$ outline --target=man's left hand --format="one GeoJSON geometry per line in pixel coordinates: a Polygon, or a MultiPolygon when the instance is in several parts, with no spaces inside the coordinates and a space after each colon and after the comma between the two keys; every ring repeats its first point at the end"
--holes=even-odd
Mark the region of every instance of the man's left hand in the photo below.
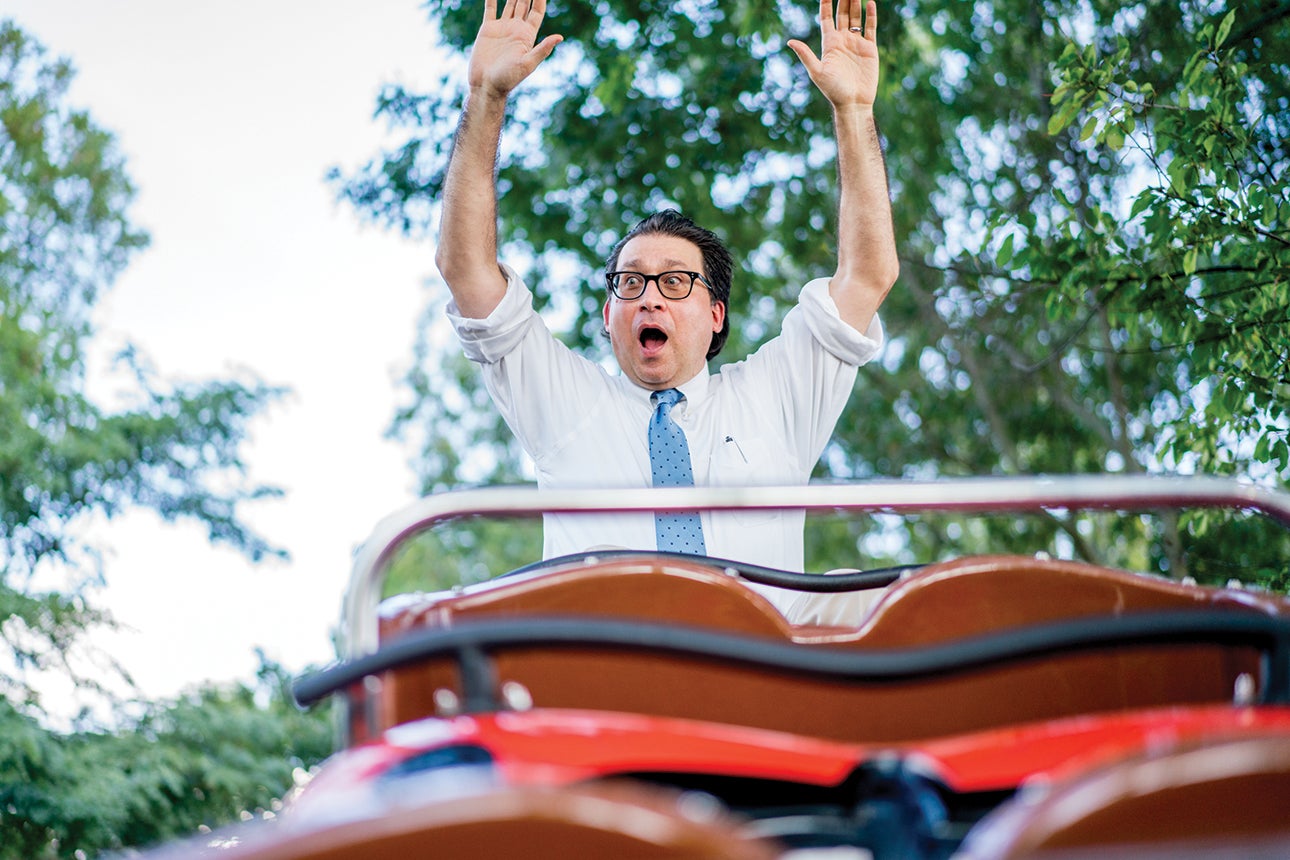
{"type": "Polygon", "coordinates": [[[821,0],[819,17],[822,35],[821,55],[817,57],[810,47],[798,40],[788,40],[787,45],[800,59],[814,83],[836,109],[854,106],[871,109],[876,98],[879,73],[878,50],[876,42],[877,20],[877,0],[867,2],[862,19],[860,0],[842,0],[835,19],[833,0],[821,0]]]}

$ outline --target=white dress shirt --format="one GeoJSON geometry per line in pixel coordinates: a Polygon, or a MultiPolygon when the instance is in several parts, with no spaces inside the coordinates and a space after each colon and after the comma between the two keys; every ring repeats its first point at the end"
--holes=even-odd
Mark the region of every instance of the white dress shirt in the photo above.
{"type": "MultiPolygon", "coordinates": [[[[842,321],[828,291],[828,279],[816,279],[802,289],[798,304],[784,316],[781,333],[745,360],[722,366],[716,375],[705,370],[679,387],[685,397],[671,412],[687,436],[697,486],[795,485],[807,482],[850,395],[859,367],[877,355],[885,336],[877,316],[863,335],[842,321]]],[[[535,463],[539,487],[649,487],[652,482],[647,436],[653,393],[575,353],[551,335],[532,305],[532,294],[512,270],[503,266],[509,284],[503,300],[485,320],[465,319],[451,302],[447,309],[468,358],[482,365],[485,384],[504,419],[535,463]]],[[[708,555],[793,571],[804,569],[803,511],[758,511],[703,512],[702,519],[708,555]]],[[[548,558],[606,545],[651,550],[657,548],[653,513],[546,515],[544,522],[544,555],[548,558]]],[[[798,594],[777,589],[761,589],[781,610],[798,594]]]]}

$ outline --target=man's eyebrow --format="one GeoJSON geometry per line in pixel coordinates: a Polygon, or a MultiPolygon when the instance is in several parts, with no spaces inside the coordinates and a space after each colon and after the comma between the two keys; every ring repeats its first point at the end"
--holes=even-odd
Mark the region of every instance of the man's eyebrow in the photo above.
{"type": "MultiPolygon", "coordinates": [[[[685,261],[673,258],[665,258],[662,263],[670,272],[678,269],[682,269],[691,264],[685,261]]],[[[641,263],[637,260],[632,259],[619,262],[624,269],[635,270],[641,263]]]]}

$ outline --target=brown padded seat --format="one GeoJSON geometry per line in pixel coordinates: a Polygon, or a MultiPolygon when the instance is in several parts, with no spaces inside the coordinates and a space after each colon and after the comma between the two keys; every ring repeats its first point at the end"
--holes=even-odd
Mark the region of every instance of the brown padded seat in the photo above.
{"type": "Polygon", "coordinates": [[[783,638],[792,636],[791,626],[764,597],[708,563],[680,561],[660,561],[645,556],[590,564],[575,563],[529,574],[502,578],[459,592],[438,592],[380,619],[380,634],[382,642],[408,631],[432,627],[447,627],[459,620],[527,615],[589,615],[702,626],[733,633],[783,638]]]}
{"type": "MultiPolygon", "coordinates": [[[[445,798],[430,796],[418,803],[414,794],[380,806],[365,797],[359,811],[344,813],[334,809],[317,820],[299,821],[286,814],[279,820],[236,831],[237,839],[221,839],[219,834],[178,844],[144,856],[150,860],[173,860],[196,857],[217,857],[223,860],[403,860],[420,857],[451,858],[525,858],[529,860],[563,860],[567,858],[623,858],[627,860],[770,860],[780,854],[770,844],[741,835],[732,821],[713,817],[699,822],[684,814],[671,795],[634,786],[600,785],[564,789],[512,788],[445,798]]],[[[303,808],[307,794],[297,802],[303,808]]]]}
{"type": "Polygon", "coordinates": [[[965,860],[1017,860],[1021,858],[1206,856],[1215,858],[1290,857],[1290,736],[1280,734],[1216,740],[1152,751],[1139,758],[1110,765],[1056,786],[1027,789],[985,821],[960,856],[965,860]]]}
{"type": "Polygon", "coordinates": [[[1196,608],[1225,608],[1282,614],[1290,607],[1284,598],[1188,585],[1166,579],[1076,562],[1015,556],[970,557],[923,567],[918,574],[895,583],[871,609],[854,638],[871,647],[900,647],[934,643],[1030,624],[1090,616],[1196,608]]]}
{"type": "MultiPolygon", "coordinates": [[[[536,706],[600,709],[708,720],[859,742],[901,742],[1087,713],[1176,704],[1231,701],[1238,675],[1258,676],[1259,654],[1252,648],[1215,644],[1149,645],[1056,656],[912,682],[850,683],[777,674],[742,666],[669,655],[578,647],[507,649],[496,656],[498,680],[522,683],[536,706]]],[[[382,637],[474,619],[526,615],[588,615],[674,623],[789,642],[879,651],[934,643],[1053,620],[1141,611],[1210,607],[1246,612],[1285,613],[1285,600],[1193,586],[1085,564],[1011,556],[967,558],[930,566],[890,587],[853,629],[794,627],[763,598],[728,575],[703,564],[644,558],[570,567],[494,583],[404,608],[381,620],[382,637]]],[[[434,690],[458,688],[455,670],[444,659],[383,675],[380,728],[435,714],[434,690]]]]}

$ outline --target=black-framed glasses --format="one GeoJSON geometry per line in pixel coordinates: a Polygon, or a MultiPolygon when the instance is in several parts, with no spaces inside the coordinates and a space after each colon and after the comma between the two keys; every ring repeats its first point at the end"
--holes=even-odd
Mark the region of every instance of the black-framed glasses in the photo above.
{"type": "Polygon", "coordinates": [[[696,282],[701,284],[706,289],[712,290],[700,273],[687,271],[668,271],[653,275],[630,271],[606,272],[607,287],[613,295],[622,300],[635,300],[643,295],[650,281],[654,281],[660,293],[669,300],[682,300],[688,298],[696,282]]]}

